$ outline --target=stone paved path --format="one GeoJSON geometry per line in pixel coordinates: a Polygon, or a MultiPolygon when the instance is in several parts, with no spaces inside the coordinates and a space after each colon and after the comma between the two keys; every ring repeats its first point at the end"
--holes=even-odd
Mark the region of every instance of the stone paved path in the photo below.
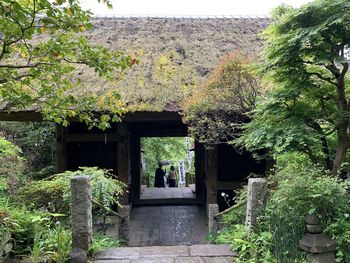
{"type": "Polygon", "coordinates": [[[191,188],[189,187],[176,187],[174,188],[142,188],[140,198],[142,200],[156,199],[181,198],[188,198],[195,199],[196,197],[191,188]]]}
{"type": "Polygon", "coordinates": [[[207,222],[205,208],[198,206],[149,206],[145,207],[137,207],[132,209],[131,214],[129,246],[138,247],[148,246],[183,245],[203,244],[206,243],[207,229],[207,222]]]}
{"type": "Polygon", "coordinates": [[[233,262],[234,255],[227,245],[211,245],[207,244],[205,245],[179,246],[164,246],[142,247],[129,247],[110,249],[97,253],[95,257],[95,263],[226,263],[233,262]]]}

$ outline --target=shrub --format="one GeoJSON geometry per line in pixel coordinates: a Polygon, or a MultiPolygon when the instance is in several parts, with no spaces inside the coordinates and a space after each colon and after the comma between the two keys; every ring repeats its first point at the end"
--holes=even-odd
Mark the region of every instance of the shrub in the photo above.
{"type": "Polygon", "coordinates": [[[52,261],[60,263],[65,263],[68,259],[69,253],[71,250],[71,242],[72,244],[71,236],[71,232],[66,229],[58,222],[55,226],[51,228],[47,231],[43,233],[42,237],[43,249],[49,256],[52,261]]]}
{"type": "Polygon", "coordinates": [[[53,215],[46,212],[30,211],[24,207],[15,206],[2,199],[0,202],[0,261],[11,253],[11,256],[22,257],[28,258],[32,262],[55,262],[62,263],[66,262],[69,253],[71,249],[71,233],[55,221],[53,215]],[[10,250],[5,248],[10,246],[10,250]]]}
{"type": "Polygon", "coordinates": [[[25,161],[25,170],[28,177],[31,177],[31,174],[43,168],[54,164],[55,136],[55,124],[46,121],[34,122],[18,122],[0,121],[0,135],[20,148],[25,161]]]}
{"type": "MultiPolygon", "coordinates": [[[[288,163],[285,168],[279,168],[276,173],[268,178],[269,186],[267,202],[265,210],[253,232],[249,233],[242,232],[242,224],[230,225],[216,240],[222,242],[226,241],[235,246],[239,254],[240,260],[253,260],[245,262],[265,262],[260,259],[272,255],[274,259],[266,262],[297,262],[303,262],[305,255],[298,247],[298,242],[305,233],[305,227],[304,216],[310,213],[318,215],[322,222],[325,232],[337,242],[337,262],[350,262],[350,220],[349,216],[350,206],[350,197],[347,191],[349,184],[331,176],[329,172],[313,165],[304,165],[297,162],[288,163]],[[255,251],[260,251],[258,255],[255,251]]],[[[227,215],[226,218],[235,218],[231,215],[227,215]]]]}
{"type": "Polygon", "coordinates": [[[252,232],[248,233],[244,225],[242,224],[236,224],[224,230],[218,235],[215,241],[218,243],[229,243],[232,249],[239,253],[237,257],[236,256],[235,262],[240,263],[263,263],[267,262],[272,263],[278,263],[277,259],[273,255],[270,248],[271,247],[272,233],[267,231],[256,233],[252,232]]]}
{"type": "Polygon", "coordinates": [[[247,186],[245,186],[240,190],[235,190],[235,196],[236,196],[234,200],[235,201],[235,205],[234,212],[223,214],[221,222],[225,225],[244,224],[245,220],[246,212],[247,192],[247,186]]]}
{"type": "MultiPolygon", "coordinates": [[[[0,199],[0,233],[6,233],[6,235],[0,235],[0,244],[11,243],[12,247],[11,252],[13,254],[21,255],[27,253],[28,253],[28,248],[32,246],[36,233],[43,232],[45,228],[47,228],[50,218],[49,213],[37,212],[32,212],[28,211],[25,207],[17,207],[12,205],[5,199],[0,199]]],[[[0,247],[0,251],[5,248],[0,247]]]]}
{"type": "Polygon", "coordinates": [[[32,179],[35,180],[41,180],[47,178],[55,173],[56,169],[55,166],[51,165],[49,165],[37,171],[32,173],[32,179]]]}
{"type": "Polygon", "coordinates": [[[92,256],[98,252],[105,249],[110,248],[120,247],[122,245],[122,241],[113,239],[104,235],[98,234],[97,234],[93,236],[93,241],[92,245],[89,250],[89,254],[93,255],[92,256]]]}
{"type": "Polygon", "coordinates": [[[0,169],[0,194],[5,191],[9,192],[13,192],[16,188],[21,180],[23,179],[24,165],[24,160],[21,156],[21,150],[16,146],[10,142],[0,137],[0,164],[1,162],[0,169]]]}
{"type": "MultiPolygon", "coordinates": [[[[338,262],[350,262],[350,239],[348,238],[350,234],[350,220],[346,216],[350,210],[350,197],[347,191],[349,184],[331,176],[330,173],[318,167],[311,165],[304,165],[296,163],[291,163],[284,168],[279,170],[275,175],[270,177],[270,194],[265,213],[265,216],[260,219],[265,228],[269,227],[274,233],[273,244],[275,252],[281,250],[277,247],[283,242],[287,244],[294,244],[288,251],[297,257],[297,242],[303,235],[305,231],[305,227],[304,216],[311,213],[318,215],[322,222],[326,233],[336,240],[338,245],[338,254],[337,258],[338,262]],[[295,252],[291,251],[294,246],[295,252]]],[[[277,256],[285,259],[292,256],[285,252],[280,251],[277,256]]]]}
{"type": "Polygon", "coordinates": [[[119,205],[118,197],[123,193],[125,186],[126,185],[119,181],[107,170],[103,169],[99,169],[96,167],[83,167],[79,170],[74,172],[69,171],[55,175],[43,180],[33,182],[27,185],[20,190],[20,199],[29,206],[36,209],[46,209],[51,212],[69,215],[71,195],[70,188],[70,180],[73,176],[80,175],[90,175],[92,181],[93,210],[94,214],[106,214],[115,204],[119,205]]]}

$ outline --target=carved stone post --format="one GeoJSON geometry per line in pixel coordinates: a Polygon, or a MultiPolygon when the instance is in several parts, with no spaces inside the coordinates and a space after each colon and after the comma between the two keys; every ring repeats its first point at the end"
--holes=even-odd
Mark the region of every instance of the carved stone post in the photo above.
{"type": "Polygon", "coordinates": [[[120,238],[128,242],[129,242],[130,238],[129,239],[130,229],[130,219],[131,207],[128,205],[123,205],[123,207],[119,208],[118,211],[119,213],[123,218],[119,220],[119,238],[120,238]]]}
{"type": "Polygon", "coordinates": [[[219,229],[219,222],[215,215],[219,213],[219,208],[218,204],[208,204],[208,232],[212,234],[217,234],[219,229]]]}
{"type": "Polygon", "coordinates": [[[248,190],[247,203],[246,218],[246,222],[247,230],[250,231],[256,224],[257,218],[260,216],[265,205],[267,189],[267,182],[265,179],[261,178],[250,178],[248,181],[248,190]]]}
{"type": "Polygon", "coordinates": [[[300,248],[308,253],[308,261],[311,263],[335,263],[336,242],[328,237],[325,233],[322,232],[322,227],[318,218],[314,215],[307,215],[305,218],[306,224],[306,228],[307,232],[303,238],[299,242],[300,248]]]}
{"type": "Polygon", "coordinates": [[[72,198],[71,209],[71,213],[72,241],[72,245],[73,249],[70,254],[70,258],[71,262],[78,263],[87,262],[87,258],[86,254],[92,242],[92,199],[91,178],[88,176],[76,176],[71,179],[71,194],[72,198]]]}

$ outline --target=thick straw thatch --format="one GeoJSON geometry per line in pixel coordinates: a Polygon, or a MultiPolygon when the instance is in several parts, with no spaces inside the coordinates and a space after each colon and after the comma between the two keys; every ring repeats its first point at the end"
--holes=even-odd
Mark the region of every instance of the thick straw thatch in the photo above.
{"type": "Polygon", "coordinates": [[[239,50],[244,53],[259,53],[262,43],[259,33],[268,25],[270,19],[264,18],[93,18],[94,28],[84,33],[92,43],[102,45],[112,49],[120,50],[133,55],[141,62],[125,73],[121,81],[109,82],[96,76],[92,71],[84,69],[77,72],[84,82],[85,89],[95,92],[106,92],[111,89],[117,89],[128,102],[132,110],[147,111],[180,111],[180,102],[190,88],[206,78],[225,54],[239,50]]]}

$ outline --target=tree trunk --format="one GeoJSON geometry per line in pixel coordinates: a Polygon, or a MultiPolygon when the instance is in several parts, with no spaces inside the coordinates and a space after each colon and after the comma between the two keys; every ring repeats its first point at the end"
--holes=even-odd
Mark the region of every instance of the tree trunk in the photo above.
{"type": "Polygon", "coordinates": [[[346,157],[346,154],[349,148],[350,144],[349,136],[345,133],[339,134],[339,131],[338,133],[338,139],[336,153],[335,158],[333,164],[332,174],[333,176],[337,176],[342,164],[344,161],[346,157]]]}
{"type": "Polygon", "coordinates": [[[345,75],[347,72],[349,67],[348,63],[342,63],[343,67],[342,71],[335,75],[337,80],[337,101],[339,113],[339,121],[336,126],[337,132],[337,146],[335,158],[333,164],[332,175],[337,176],[346,157],[347,150],[348,150],[350,145],[350,141],[348,133],[348,128],[350,119],[349,118],[349,108],[348,101],[346,96],[345,81],[345,75]]]}

